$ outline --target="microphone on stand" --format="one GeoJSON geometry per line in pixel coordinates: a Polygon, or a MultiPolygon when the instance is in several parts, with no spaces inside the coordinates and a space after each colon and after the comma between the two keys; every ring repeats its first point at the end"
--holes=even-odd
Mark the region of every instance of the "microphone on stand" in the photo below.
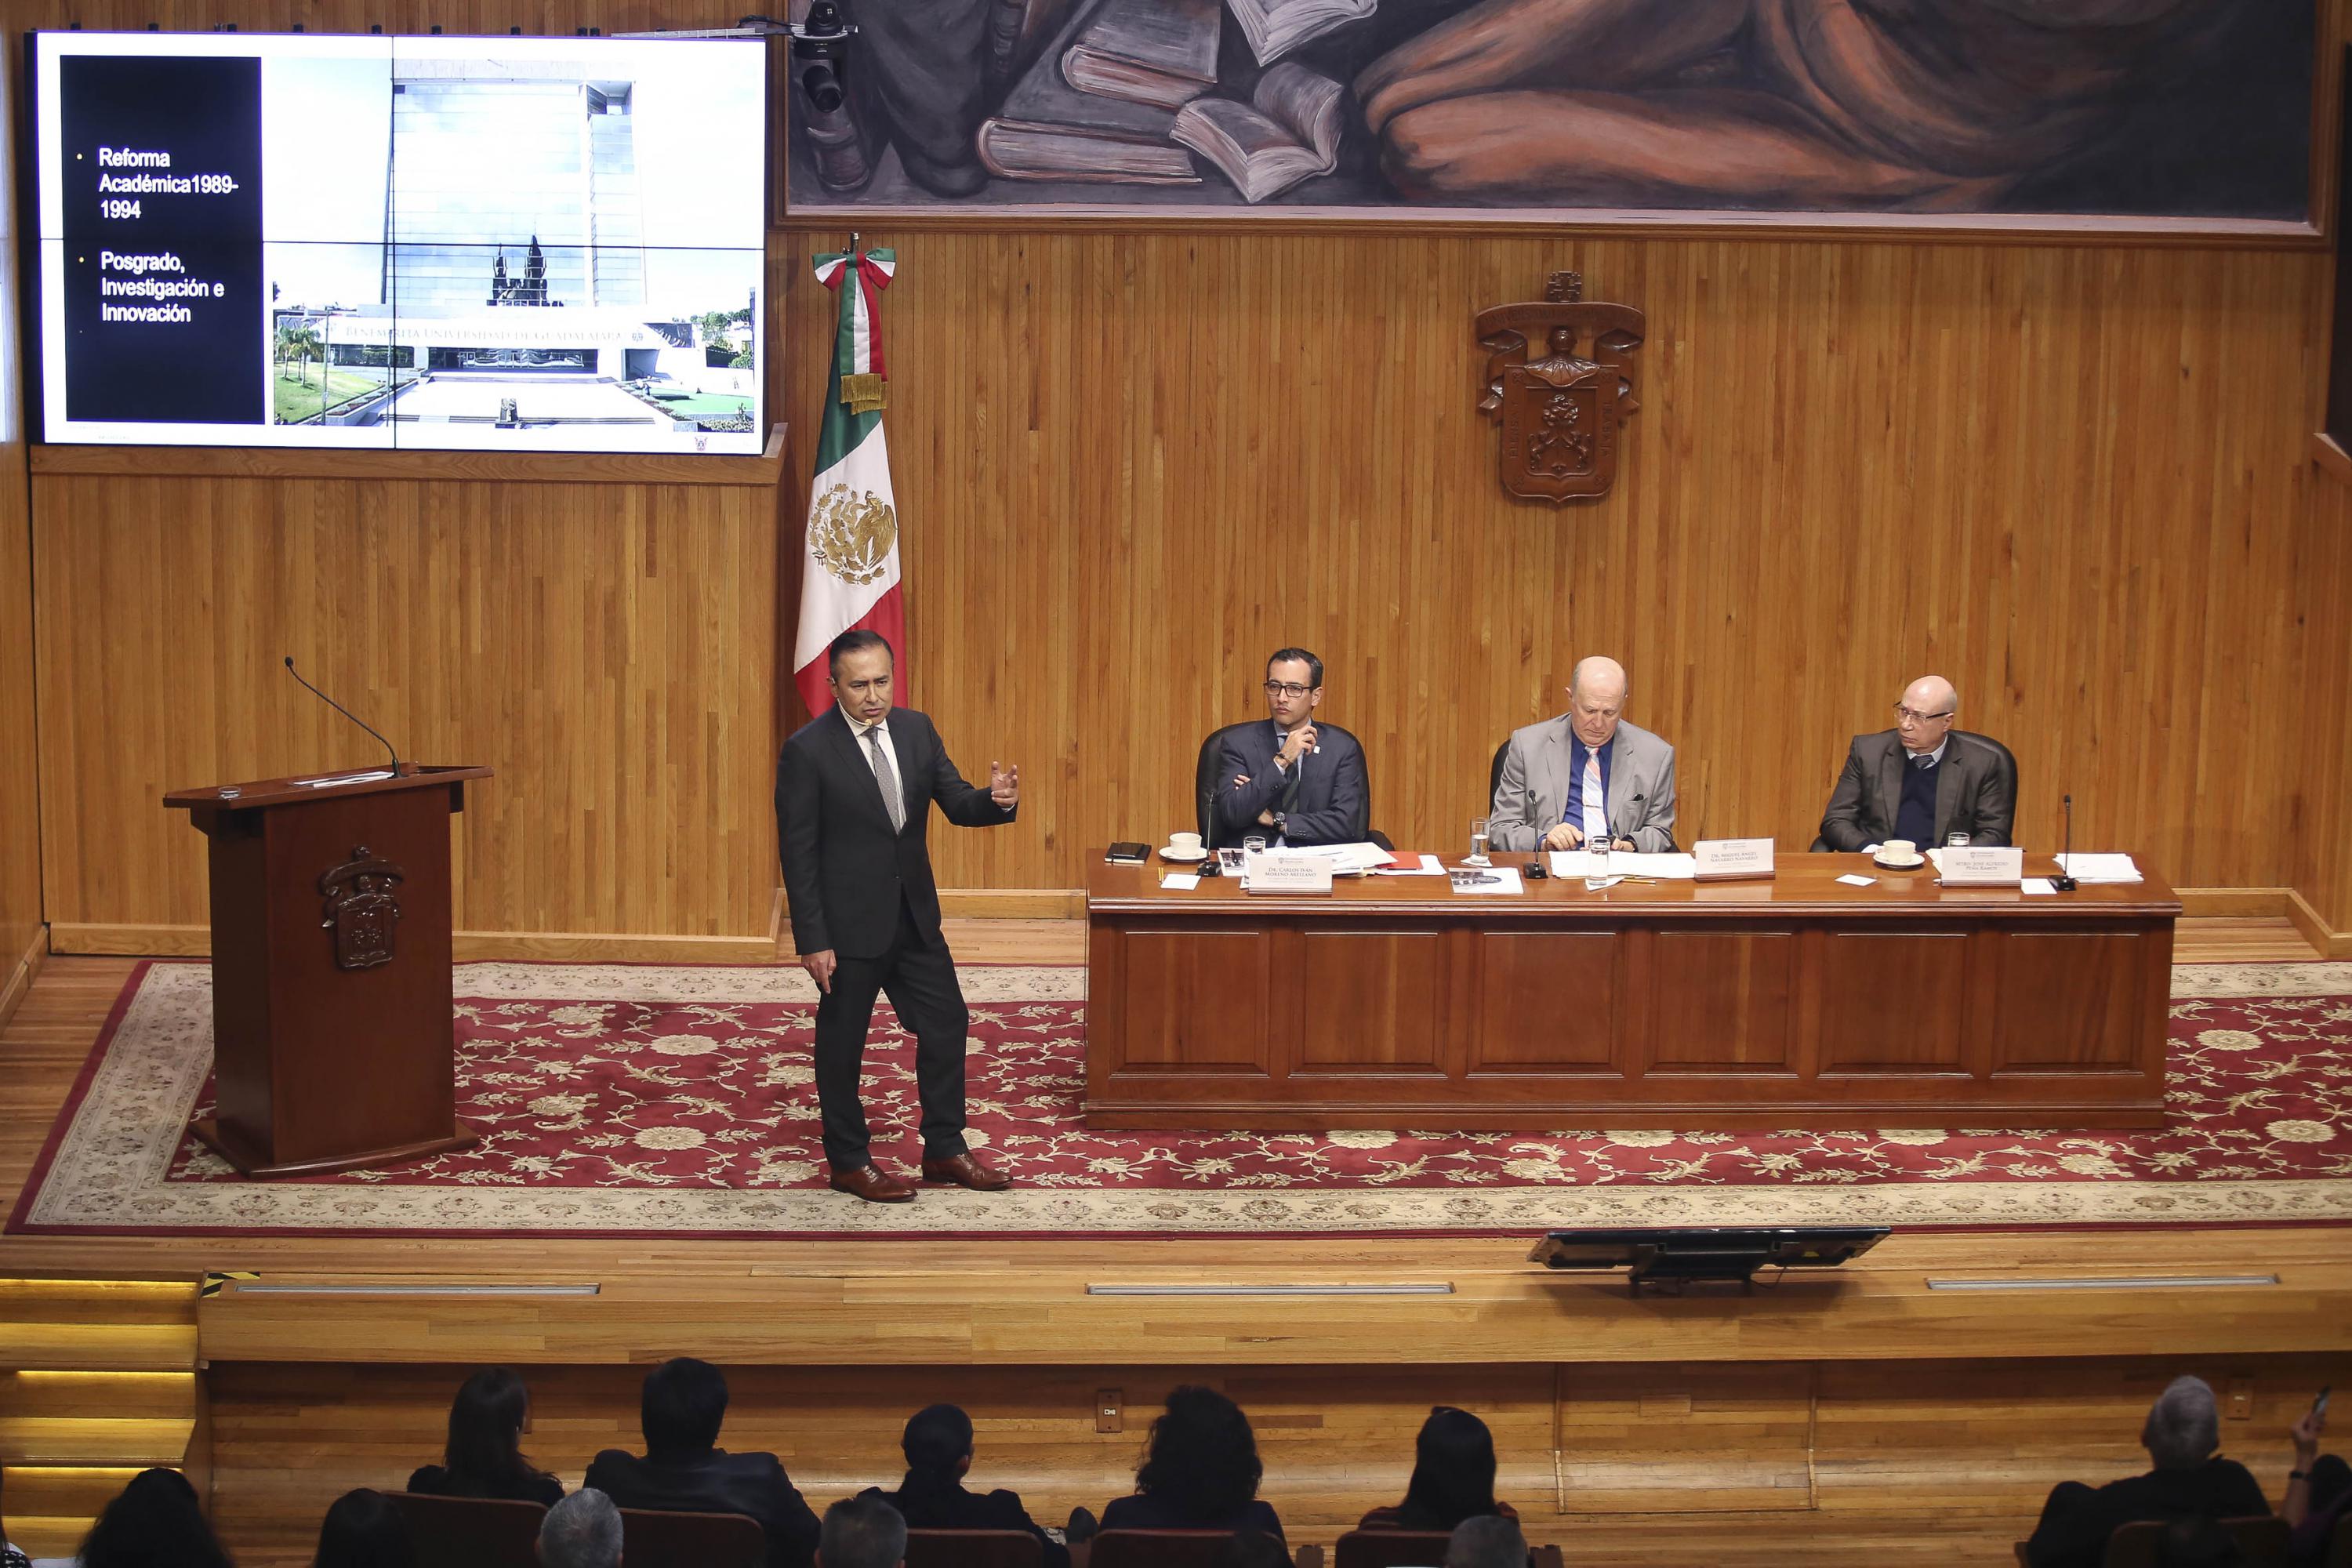
{"type": "Polygon", "coordinates": [[[298,682],[353,722],[387,748],[394,773],[404,772],[404,768],[392,743],[376,731],[300,675],[290,655],[284,657],[284,666],[298,682]]]}
{"type": "Polygon", "coordinates": [[[2061,858],[2061,874],[2050,879],[2053,889],[2060,892],[2071,892],[2078,889],[2078,880],[2072,873],[2071,827],[2072,824],[2071,792],[2061,797],[2065,818],[2064,836],[2065,847],[2061,858]]]}

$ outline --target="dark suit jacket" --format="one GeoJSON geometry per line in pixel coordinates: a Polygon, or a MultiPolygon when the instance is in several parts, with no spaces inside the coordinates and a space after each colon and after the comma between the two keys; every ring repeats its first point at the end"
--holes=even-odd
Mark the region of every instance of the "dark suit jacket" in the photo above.
{"type": "Polygon", "coordinates": [[[1275,1510],[1264,1499],[1252,1499],[1238,1514],[1223,1518],[1205,1518],[1179,1509],[1162,1498],[1145,1492],[1109,1500],[1101,1513],[1101,1530],[1253,1530],[1281,1538],[1284,1530],[1275,1510]]]}
{"type": "Polygon", "coordinates": [[[867,1495],[878,1496],[897,1509],[910,1529],[1021,1531],[1034,1535],[1042,1546],[1044,1568],[1068,1568],[1068,1547],[1052,1540],[1031,1518],[1016,1493],[1006,1489],[978,1494],[956,1483],[939,1485],[909,1472],[898,1491],[887,1493],[870,1488],[867,1495]]]}
{"type": "Polygon", "coordinates": [[[872,764],[837,704],[789,737],[780,757],[775,800],[782,873],[795,946],[802,953],[829,949],[849,957],[876,957],[886,952],[896,935],[902,898],[925,936],[937,939],[941,917],[926,842],[930,804],[936,801],[950,822],[970,827],[1013,821],[1015,812],[996,806],[987,791],[965,781],[950,759],[930,720],[919,711],[894,708],[887,720],[894,765],[906,800],[905,826],[894,835],[872,764]]]}
{"type": "Polygon", "coordinates": [[[2099,1568],[2109,1536],[2122,1524],[2196,1515],[2215,1519],[2260,1517],[2272,1511],[2258,1484],[2241,1463],[2215,1456],[2192,1469],[2154,1471],[2093,1489],[2077,1482],[2062,1482],[2053,1492],[2026,1548],[2032,1568],[2099,1568]]]}
{"type": "MultiPolygon", "coordinates": [[[[1895,730],[1855,737],[1821,824],[1821,836],[1832,851],[1853,852],[1895,837],[1906,756],[1895,730]]],[[[1932,840],[1919,849],[1943,845],[1951,832],[1968,832],[1972,847],[2007,847],[2013,841],[2014,780],[2006,780],[1999,754],[1972,735],[1953,731],[1936,772],[1937,796],[1932,840]]]]}
{"type": "Polygon", "coordinates": [[[810,1568],[820,1534],[820,1522],[789,1479],[780,1461],[770,1453],[730,1454],[715,1447],[691,1458],[656,1460],[613,1448],[599,1453],[589,1468],[583,1484],[604,1491],[620,1508],[686,1512],[732,1512],[759,1521],[767,1535],[767,1568],[810,1568]]]}
{"type": "MultiPolygon", "coordinates": [[[[1362,749],[1351,733],[1335,725],[1318,723],[1318,751],[1303,753],[1298,761],[1299,792],[1295,809],[1288,814],[1286,841],[1295,845],[1341,844],[1361,840],[1367,817],[1367,774],[1362,749]]],[[[1271,839],[1274,830],[1257,822],[1259,812],[1276,810],[1288,780],[1273,763],[1279,745],[1276,726],[1270,719],[1227,734],[1218,784],[1217,808],[1220,843],[1232,845],[1251,833],[1264,833],[1271,839]],[[1236,787],[1233,779],[1245,774],[1251,782],[1236,787]]]]}

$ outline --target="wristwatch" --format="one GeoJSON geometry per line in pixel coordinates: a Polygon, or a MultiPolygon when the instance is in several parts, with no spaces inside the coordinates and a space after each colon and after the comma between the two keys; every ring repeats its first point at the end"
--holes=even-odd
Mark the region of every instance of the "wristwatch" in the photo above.
{"type": "Polygon", "coordinates": [[[1277,812],[1274,816],[1274,825],[1277,837],[1286,836],[1286,813],[1277,812]]]}

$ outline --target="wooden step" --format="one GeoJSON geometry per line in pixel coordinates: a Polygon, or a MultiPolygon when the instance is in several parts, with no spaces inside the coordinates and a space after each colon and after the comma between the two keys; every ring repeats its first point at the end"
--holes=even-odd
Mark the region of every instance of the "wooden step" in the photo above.
{"type": "Polygon", "coordinates": [[[12,1513],[7,1520],[8,1539],[36,1561],[47,1558],[72,1559],[89,1530],[94,1517],[72,1518],[52,1518],[12,1513]]]}
{"type": "Polygon", "coordinates": [[[68,1553],[98,1514],[143,1467],[49,1467],[8,1465],[0,1478],[0,1491],[5,1491],[8,1533],[22,1545],[30,1545],[20,1535],[26,1520],[44,1518],[74,1521],[73,1540],[68,1543],[68,1553]]]}
{"type": "Polygon", "coordinates": [[[194,1372],[144,1372],[48,1370],[0,1372],[0,1417],[79,1418],[95,1415],[118,1419],[176,1419],[192,1423],[195,1416],[196,1384],[194,1372]]]}
{"type": "Polygon", "coordinates": [[[194,1280],[58,1279],[0,1278],[0,1326],[20,1323],[78,1325],[193,1325],[198,1299],[194,1280]]]}
{"type": "Polygon", "coordinates": [[[88,1323],[13,1321],[0,1311],[0,1370],[134,1371],[187,1371],[195,1367],[198,1332],[194,1322],[88,1323]]]}
{"type": "Polygon", "coordinates": [[[0,1466],[176,1468],[185,1460],[194,1428],[193,1419],[150,1419],[91,1416],[61,1418],[0,1416],[0,1466]]]}

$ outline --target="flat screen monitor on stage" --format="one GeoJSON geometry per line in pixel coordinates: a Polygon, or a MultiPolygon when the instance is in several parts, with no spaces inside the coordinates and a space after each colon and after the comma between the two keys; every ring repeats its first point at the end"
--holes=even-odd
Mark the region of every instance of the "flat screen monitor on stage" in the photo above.
{"type": "Polygon", "coordinates": [[[1889,1231],[1880,1226],[1815,1226],[1753,1227],[1670,1226],[1651,1228],[1598,1228],[1549,1232],[1531,1251],[1528,1259],[1556,1269],[1605,1270],[1624,1268],[1637,1294],[1643,1286],[1666,1286],[1696,1280],[1748,1281],[1759,1268],[1829,1268],[1843,1264],[1883,1240],[1889,1231]]]}
{"type": "Polygon", "coordinates": [[[33,35],[42,434],[50,442],[753,454],[764,441],[758,350],[763,320],[766,54],[759,41],[61,32],[33,35]]]}

